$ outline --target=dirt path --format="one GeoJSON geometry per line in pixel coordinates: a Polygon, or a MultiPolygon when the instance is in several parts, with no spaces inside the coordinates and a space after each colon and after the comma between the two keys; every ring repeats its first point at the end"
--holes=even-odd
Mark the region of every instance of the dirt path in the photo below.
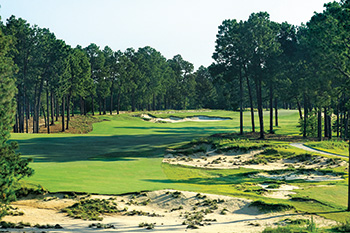
{"type": "Polygon", "coordinates": [[[341,155],[327,152],[319,150],[306,146],[302,143],[291,143],[290,145],[294,147],[302,149],[308,151],[321,154],[325,155],[329,155],[333,156],[342,157],[348,158],[348,156],[341,155]]]}

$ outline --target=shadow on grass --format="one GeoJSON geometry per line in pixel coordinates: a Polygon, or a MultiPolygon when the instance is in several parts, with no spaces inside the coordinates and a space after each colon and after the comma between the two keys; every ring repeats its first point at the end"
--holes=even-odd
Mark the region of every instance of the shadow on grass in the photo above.
{"type": "Polygon", "coordinates": [[[80,136],[70,135],[66,137],[50,135],[46,137],[33,135],[31,139],[17,139],[20,147],[19,151],[23,156],[33,158],[35,162],[64,162],[98,160],[107,161],[124,160],[131,157],[137,158],[146,157],[158,157],[163,156],[166,148],[174,144],[193,140],[193,139],[205,136],[219,132],[227,132],[233,128],[219,126],[213,127],[197,126],[199,127],[180,127],[176,128],[164,127],[115,127],[117,132],[122,132],[126,129],[135,129],[140,134],[130,135],[113,135],[109,136],[89,135],[80,136]],[[155,131],[150,132],[151,128],[155,131]]]}
{"type": "MultiPolygon", "coordinates": [[[[250,172],[235,174],[226,175],[216,174],[208,174],[208,177],[200,177],[184,179],[170,179],[171,183],[187,184],[208,185],[229,185],[240,184],[246,182],[258,182],[256,183],[264,182],[268,182],[266,178],[254,178],[250,177],[250,176],[259,172],[250,172]]],[[[166,180],[145,179],[145,181],[151,182],[162,183],[168,183],[168,181],[166,180]]]]}

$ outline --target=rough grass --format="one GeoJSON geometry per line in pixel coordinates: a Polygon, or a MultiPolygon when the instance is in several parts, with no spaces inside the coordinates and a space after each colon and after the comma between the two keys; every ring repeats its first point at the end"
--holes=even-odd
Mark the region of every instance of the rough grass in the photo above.
{"type": "MultiPolygon", "coordinates": [[[[50,125],[50,133],[61,133],[80,134],[86,134],[92,131],[93,129],[93,124],[101,121],[103,120],[98,117],[94,117],[90,115],[85,115],[87,116],[81,115],[70,116],[69,127],[69,129],[66,129],[65,132],[62,132],[62,126],[61,119],[53,124],[55,125],[50,125]]],[[[47,129],[44,125],[44,119],[40,119],[41,124],[39,132],[40,133],[46,134],[47,133],[47,129]]],[[[31,126],[30,129],[32,129],[31,126]]]]}
{"type": "Polygon", "coordinates": [[[257,207],[260,211],[265,212],[278,212],[291,210],[296,208],[291,205],[287,204],[280,203],[282,204],[269,203],[259,200],[251,203],[250,206],[255,207],[257,207]]]}
{"type": "Polygon", "coordinates": [[[67,213],[67,215],[71,217],[76,218],[87,220],[96,220],[101,221],[104,219],[100,216],[103,214],[110,213],[115,213],[119,212],[117,206],[115,202],[103,199],[88,199],[86,200],[81,200],[78,202],[69,207],[63,209],[62,211],[66,213],[67,213]]]}

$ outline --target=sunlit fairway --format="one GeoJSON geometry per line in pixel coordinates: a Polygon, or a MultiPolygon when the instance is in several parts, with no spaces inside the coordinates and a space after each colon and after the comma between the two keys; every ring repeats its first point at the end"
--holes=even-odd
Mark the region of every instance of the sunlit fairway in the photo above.
{"type": "MultiPolygon", "coordinates": [[[[347,203],[343,197],[347,190],[346,181],[332,182],[331,187],[329,182],[319,182],[314,185],[327,185],[322,188],[298,181],[289,182],[306,188],[296,191],[300,197],[306,197],[320,201],[320,203],[296,202],[288,200],[272,200],[255,193],[249,193],[237,190],[234,186],[245,182],[264,182],[264,178],[252,179],[248,175],[254,169],[215,170],[194,168],[165,164],[161,164],[166,148],[181,145],[196,139],[218,133],[226,133],[239,132],[239,113],[230,111],[209,111],[205,112],[179,112],[165,113],[151,112],[155,116],[165,118],[171,116],[184,117],[188,116],[201,115],[232,118],[232,120],[208,122],[155,123],[142,120],[140,117],[134,117],[135,113],[117,115],[96,116],[104,120],[94,124],[93,131],[88,134],[83,135],[63,134],[13,134],[12,139],[18,141],[20,145],[20,151],[24,156],[33,158],[34,162],[30,164],[35,170],[35,175],[25,181],[32,183],[40,184],[52,192],[58,192],[67,191],[106,194],[118,194],[148,190],[157,190],[166,188],[199,192],[246,197],[250,199],[291,204],[301,211],[314,212],[339,221],[345,221],[350,215],[344,212],[347,203]]],[[[299,135],[298,120],[298,112],[294,110],[281,110],[279,116],[279,127],[275,128],[276,134],[294,136],[299,135]]],[[[250,113],[245,111],[245,131],[250,133],[250,113]]],[[[265,126],[267,131],[269,125],[268,112],[265,112],[265,126]]],[[[300,149],[292,148],[287,148],[284,150],[299,153],[304,153],[300,149]]],[[[277,145],[281,143],[287,146],[288,142],[272,142],[277,145]]]]}
{"type": "MultiPolygon", "coordinates": [[[[212,111],[195,113],[191,112],[171,114],[171,115],[182,116],[204,115],[211,116],[231,117],[233,120],[211,122],[156,123],[148,122],[132,116],[133,114],[125,114],[110,116],[99,116],[106,121],[94,124],[94,129],[91,133],[84,135],[60,134],[13,134],[11,139],[19,141],[20,151],[24,156],[33,158],[34,162],[30,164],[35,170],[35,175],[28,180],[31,182],[38,183],[53,192],[64,191],[74,191],[95,193],[114,194],[144,190],[152,190],[166,188],[179,188],[186,189],[186,185],[172,182],[163,171],[161,164],[163,154],[166,148],[173,145],[190,141],[197,138],[217,133],[230,132],[237,132],[239,128],[238,113],[229,111],[212,111]],[[162,180],[162,182],[155,182],[155,180],[162,180]]],[[[297,111],[282,110],[280,114],[280,127],[275,131],[278,133],[299,134],[296,126],[298,115],[297,111]]],[[[245,111],[246,131],[250,131],[250,113],[245,111]]],[[[159,114],[160,118],[167,116],[159,114]]],[[[268,122],[266,113],[266,127],[268,122]]]]}

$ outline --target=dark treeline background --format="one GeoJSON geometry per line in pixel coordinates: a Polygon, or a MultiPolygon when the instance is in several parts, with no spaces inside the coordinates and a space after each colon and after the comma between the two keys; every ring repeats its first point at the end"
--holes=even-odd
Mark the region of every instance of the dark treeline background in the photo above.
{"type": "Polygon", "coordinates": [[[23,19],[12,16],[0,26],[3,33],[11,38],[12,46],[9,53],[17,67],[17,71],[14,76],[18,92],[15,97],[17,103],[16,122],[13,128],[14,132],[39,132],[39,118],[44,117],[47,130],[59,119],[62,123],[62,132],[69,128],[70,117],[76,114],[110,114],[122,111],[173,109],[195,109],[202,108],[239,110],[241,114],[240,127],[243,134],[243,110],[251,111],[252,116],[251,127],[255,132],[254,111],[258,111],[260,138],[264,138],[263,108],[270,112],[269,133],[274,133],[274,126],[278,126],[278,108],[291,108],[299,110],[301,134],[305,137],[325,137],[330,138],[334,135],[345,138],[349,131],[350,49],[350,4],[348,0],[326,4],[324,12],[315,14],[306,25],[298,26],[271,21],[267,12],[252,13],[247,21],[225,20],[219,27],[213,58],[215,62],[208,67],[200,66],[196,72],[192,63],[183,59],[179,54],[168,60],[157,50],[148,46],[136,50],[132,48],[121,51],[114,51],[108,46],[101,48],[93,43],[85,48],[79,46],[73,48],[55,37],[54,33],[37,26],[32,26],[23,19]]]}

